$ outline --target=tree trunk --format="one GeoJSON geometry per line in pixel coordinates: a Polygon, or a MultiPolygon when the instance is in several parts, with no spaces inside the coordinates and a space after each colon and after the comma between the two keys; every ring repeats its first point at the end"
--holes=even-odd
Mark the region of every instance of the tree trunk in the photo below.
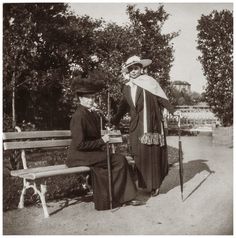
{"type": "Polygon", "coordinates": [[[16,89],[15,84],[16,86],[15,72],[13,72],[13,76],[12,87],[12,125],[13,129],[15,128],[16,124],[16,119],[15,104],[15,93],[16,89]]]}

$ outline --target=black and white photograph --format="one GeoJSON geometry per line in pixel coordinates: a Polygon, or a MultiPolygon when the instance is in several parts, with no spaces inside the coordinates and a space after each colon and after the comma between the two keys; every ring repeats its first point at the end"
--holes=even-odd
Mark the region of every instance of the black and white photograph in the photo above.
{"type": "Polygon", "coordinates": [[[46,235],[91,235],[143,235],[167,236],[182,235],[210,235],[217,236],[234,235],[234,216],[233,105],[233,55],[234,5],[232,1],[167,2],[147,1],[64,1],[5,1],[1,3],[2,17],[2,78],[1,82],[2,104],[1,110],[2,126],[2,235],[46,235]]]}

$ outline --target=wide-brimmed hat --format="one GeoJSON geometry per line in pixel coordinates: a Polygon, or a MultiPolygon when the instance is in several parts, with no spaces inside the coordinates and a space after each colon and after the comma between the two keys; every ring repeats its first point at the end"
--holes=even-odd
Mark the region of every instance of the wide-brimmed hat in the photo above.
{"type": "Polygon", "coordinates": [[[80,75],[82,74],[77,74],[75,77],[74,75],[71,86],[72,91],[80,95],[84,95],[93,94],[100,92],[105,86],[105,77],[103,72],[99,71],[96,70],[89,73],[85,76],[80,75]]]}
{"type": "Polygon", "coordinates": [[[139,64],[143,66],[143,68],[146,67],[152,63],[152,60],[148,59],[142,59],[138,56],[133,56],[129,58],[128,58],[125,64],[123,65],[122,72],[128,72],[128,67],[129,67],[135,64],[139,64]]]}

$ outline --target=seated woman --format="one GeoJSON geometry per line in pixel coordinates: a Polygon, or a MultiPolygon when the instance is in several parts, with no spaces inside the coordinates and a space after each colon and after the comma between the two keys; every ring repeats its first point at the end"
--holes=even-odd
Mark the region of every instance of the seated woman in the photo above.
{"type": "MultiPolygon", "coordinates": [[[[76,94],[79,100],[79,105],[72,117],[70,125],[72,139],[68,154],[67,162],[68,167],[81,166],[87,166],[91,167],[92,174],[93,197],[95,205],[95,209],[100,210],[105,210],[110,208],[109,200],[108,177],[107,156],[106,151],[103,150],[104,145],[109,141],[109,135],[105,135],[101,137],[100,119],[98,114],[92,109],[94,104],[95,97],[95,93],[102,89],[102,85],[101,75],[98,71],[94,73],[90,73],[86,78],[83,78],[79,75],[74,78],[72,84],[72,89],[76,94]]],[[[125,158],[122,155],[114,154],[111,157],[111,165],[113,197],[113,208],[120,206],[127,203],[131,205],[142,205],[142,201],[135,200],[137,190],[133,180],[132,179],[130,173],[129,166],[125,158]]]]}

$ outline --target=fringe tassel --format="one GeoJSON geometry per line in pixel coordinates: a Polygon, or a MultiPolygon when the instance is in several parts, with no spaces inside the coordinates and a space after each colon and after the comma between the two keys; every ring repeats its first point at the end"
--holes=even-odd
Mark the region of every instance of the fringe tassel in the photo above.
{"type": "Polygon", "coordinates": [[[142,144],[153,145],[157,145],[164,146],[165,144],[164,135],[162,135],[158,133],[144,133],[140,138],[139,136],[139,140],[140,140],[142,144]]]}

